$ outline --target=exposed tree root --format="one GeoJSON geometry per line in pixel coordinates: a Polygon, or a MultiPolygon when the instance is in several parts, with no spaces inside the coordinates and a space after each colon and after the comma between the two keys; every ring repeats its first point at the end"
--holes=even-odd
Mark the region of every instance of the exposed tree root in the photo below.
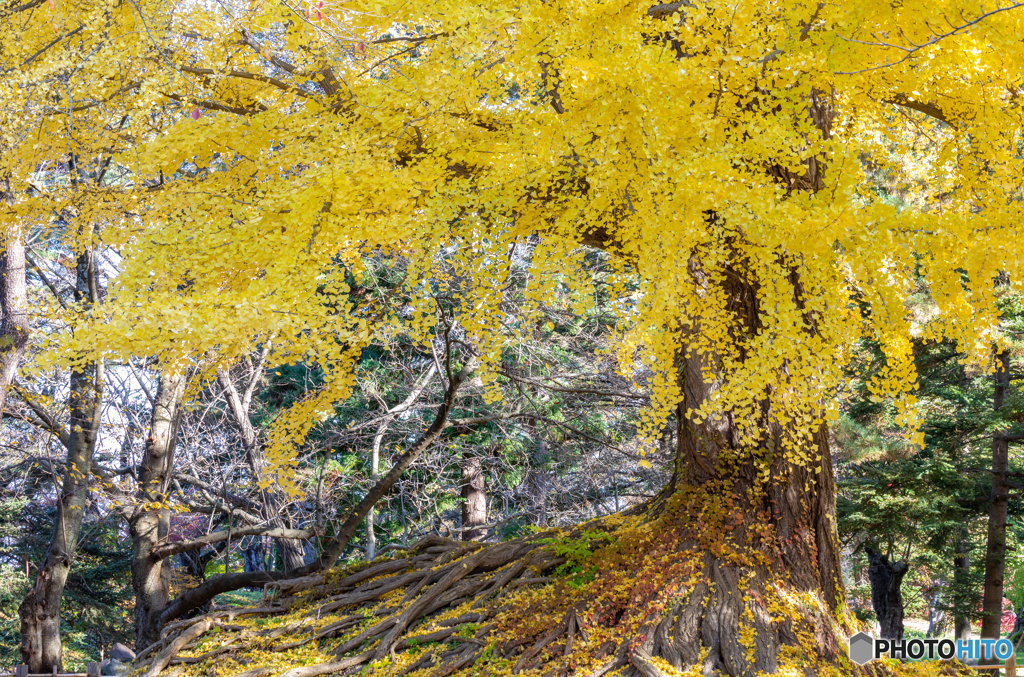
{"type": "MultiPolygon", "coordinates": [[[[486,547],[429,536],[405,550],[400,558],[268,585],[266,607],[225,611],[168,626],[161,641],[140,654],[139,668],[154,677],[172,662],[185,666],[189,676],[314,677],[371,670],[381,677],[446,677],[472,669],[474,675],[529,674],[539,677],[605,677],[612,674],[636,677],[769,674],[785,665],[807,675],[904,674],[881,665],[859,670],[844,658],[840,628],[822,600],[788,590],[768,576],[769,567],[741,551],[712,553],[661,524],[655,530],[638,518],[619,515],[562,536],[553,531],[486,547]]],[[[956,675],[959,668],[951,664],[940,668],[956,675]]]]}
{"type": "Polygon", "coordinates": [[[216,622],[210,618],[204,618],[181,632],[153,661],[146,672],[144,677],[154,677],[164,669],[181,649],[207,632],[216,622]]]}

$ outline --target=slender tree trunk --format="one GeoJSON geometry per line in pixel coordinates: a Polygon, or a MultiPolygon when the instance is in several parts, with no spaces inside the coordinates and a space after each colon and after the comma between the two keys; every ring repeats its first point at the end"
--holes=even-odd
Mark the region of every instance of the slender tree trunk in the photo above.
{"type": "MultiPolygon", "coordinates": [[[[398,414],[408,410],[417,400],[431,381],[436,373],[436,365],[431,365],[416,381],[411,391],[401,403],[389,409],[383,419],[374,438],[371,453],[371,484],[375,486],[379,479],[379,472],[380,450],[382,446],[384,436],[390,424],[398,414]]],[[[375,530],[375,508],[371,506],[365,517],[367,545],[366,552],[366,560],[372,560],[377,553],[375,530]]]]}
{"type": "Polygon", "coordinates": [[[486,524],[487,514],[486,482],[479,457],[464,455],[462,469],[462,479],[461,496],[463,500],[461,508],[462,516],[462,541],[479,541],[484,539],[486,535],[486,529],[467,529],[471,527],[486,524]]]}
{"type": "MultiPolygon", "coordinates": [[[[954,589],[958,599],[963,596],[963,592],[970,584],[970,564],[968,548],[969,536],[965,525],[961,530],[955,545],[955,554],[953,562],[954,568],[954,589]]],[[[961,602],[956,605],[957,610],[954,614],[954,634],[956,640],[968,640],[971,636],[971,625],[969,616],[962,609],[963,603],[961,602]]]]}
{"type": "MultiPolygon", "coordinates": [[[[853,584],[855,588],[861,588],[862,586],[869,585],[866,568],[861,565],[859,561],[854,561],[853,566],[853,584]]],[[[856,609],[860,607],[860,598],[856,596],[850,600],[850,605],[852,609],[856,609]]]]}
{"type": "Polygon", "coordinates": [[[542,527],[547,525],[547,497],[550,481],[549,473],[545,468],[548,455],[548,449],[547,442],[542,439],[538,441],[536,451],[531,460],[532,468],[528,471],[525,481],[528,519],[533,526],[542,527]]]}
{"type": "MultiPolygon", "coordinates": [[[[62,671],[62,648],[60,636],[60,609],[65,583],[76,553],[78,537],[87,506],[93,458],[101,418],[104,372],[103,362],[92,362],[71,369],[68,431],[66,436],[67,462],[51,541],[33,586],[19,607],[22,662],[28,666],[31,673],[62,671]]],[[[77,268],[76,299],[85,306],[95,303],[98,296],[94,252],[88,251],[79,256],[77,268]]]]}
{"type": "Polygon", "coordinates": [[[1017,609],[1014,626],[1009,635],[1008,638],[1015,642],[1019,642],[1022,634],[1024,634],[1024,603],[1017,609]]]}
{"type": "MultiPolygon", "coordinates": [[[[372,446],[370,475],[371,485],[375,485],[379,479],[379,472],[380,450],[383,438],[388,426],[390,419],[386,419],[380,427],[375,435],[372,446]]],[[[366,560],[372,560],[376,554],[375,519],[375,510],[372,506],[367,513],[365,521],[366,535],[367,542],[366,549],[366,560]]]]}
{"type": "Polygon", "coordinates": [[[152,557],[153,548],[168,536],[170,511],[167,506],[167,493],[173,474],[173,461],[185,382],[184,374],[161,373],[152,410],[151,427],[139,473],[138,504],[128,523],[132,541],[132,584],[135,595],[135,615],[136,649],[140,651],[159,639],[159,615],[169,601],[170,562],[152,557]]]}
{"type": "Polygon", "coordinates": [[[929,626],[925,637],[941,637],[944,633],[946,625],[946,619],[947,615],[945,610],[940,608],[943,596],[942,592],[946,585],[945,581],[934,580],[931,589],[926,593],[926,597],[929,607],[929,626]]]}
{"type": "MultiPolygon", "coordinates": [[[[993,437],[992,448],[992,485],[991,502],[988,525],[987,552],[986,556],[981,633],[982,638],[999,639],[1002,613],[1006,550],[1006,534],[1008,489],[1007,485],[1008,461],[1008,441],[1006,435],[996,432],[993,437]]],[[[1004,350],[998,354],[994,394],[994,410],[998,411],[1002,408],[1009,383],[1009,353],[1004,350]]]]}
{"type": "MultiPolygon", "coordinates": [[[[4,238],[0,245],[0,376],[0,416],[4,410],[8,388],[14,380],[20,362],[28,343],[29,327],[27,308],[26,261],[20,228],[10,227],[0,237],[4,238]]],[[[0,200],[9,193],[6,180],[0,180],[0,200]]]]}

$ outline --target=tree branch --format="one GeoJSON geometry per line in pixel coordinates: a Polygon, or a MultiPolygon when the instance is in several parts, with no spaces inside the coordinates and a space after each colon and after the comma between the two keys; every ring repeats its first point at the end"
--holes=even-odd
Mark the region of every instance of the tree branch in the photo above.
{"type": "Polygon", "coordinates": [[[286,573],[282,571],[260,571],[254,572],[220,574],[213,576],[200,585],[188,590],[166,606],[160,615],[160,624],[165,625],[194,609],[198,608],[217,595],[242,588],[255,586],[295,577],[295,573],[286,573]]]}
{"type": "Polygon", "coordinates": [[[656,5],[647,9],[647,14],[650,18],[655,19],[665,18],[670,16],[685,8],[693,7],[693,3],[689,0],[683,0],[681,1],[656,5]]]}
{"type": "Polygon", "coordinates": [[[191,540],[166,543],[153,548],[150,554],[150,559],[156,561],[161,560],[179,553],[197,549],[233,538],[239,538],[247,536],[267,536],[273,538],[285,538],[295,540],[302,540],[315,537],[317,532],[310,530],[300,530],[270,527],[251,527],[240,529],[232,529],[216,532],[191,540]]]}
{"type": "Polygon", "coordinates": [[[68,431],[60,428],[60,427],[46,409],[33,400],[20,386],[17,382],[13,382],[11,386],[15,391],[40,419],[44,424],[44,429],[53,434],[58,438],[62,445],[68,447],[70,438],[68,431]]]}
{"type": "MultiPolygon", "coordinates": [[[[214,110],[232,113],[238,115],[252,115],[267,111],[269,109],[264,105],[258,102],[256,107],[242,107],[229,105],[207,100],[191,101],[196,106],[208,110],[214,110]]],[[[189,99],[178,95],[164,92],[163,95],[169,99],[185,103],[189,103],[189,99]]]]}
{"type": "Polygon", "coordinates": [[[471,358],[460,371],[452,376],[442,402],[438,409],[433,422],[421,439],[402,455],[387,474],[371,488],[342,525],[329,548],[317,561],[295,573],[302,574],[332,566],[345,549],[359,525],[373,506],[394,484],[404,472],[440,435],[447,426],[448,417],[459,389],[475,368],[476,360],[471,358]]]}
{"type": "Polygon", "coordinates": [[[943,122],[955,129],[959,129],[957,125],[948,119],[944,112],[937,105],[919,101],[912,100],[906,95],[902,93],[898,93],[888,98],[881,101],[884,103],[899,106],[918,111],[943,122]]]}
{"type": "Polygon", "coordinates": [[[309,97],[308,93],[304,91],[299,87],[285,82],[273,77],[264,75],[233,70],[227,71],[217,71],[213,69],[203,68],[198,68],[187,66],[177,66],[183,72],[199,75],[213,75],[245,79],[260,82],[271,85],[282,90],[304,97],[309,97]]]}

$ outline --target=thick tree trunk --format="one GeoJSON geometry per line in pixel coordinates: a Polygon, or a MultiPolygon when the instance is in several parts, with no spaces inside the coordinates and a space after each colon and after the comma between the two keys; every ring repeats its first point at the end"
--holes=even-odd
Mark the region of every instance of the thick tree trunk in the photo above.
{"type": "MultiPolygon", "coordinates": [[[[999,639],[1002,614],[1006,551],[1006,534],[1008,489],[1007,485],[1008,461],[1008,441],[1006,436],[997,432],[993,437],[992,448],[992,484],[988,531],[983,600],[983,615],[981,627],[981,638],[999,639]]],[[[1002,408],[1009,383],[1009,353],[1004,350],[998,354],[994,396],[994,410],[998,411],[1002,408]]]]}
{"type": "Polygon", "coordinates": [[[814,469],[789,462],[782,452],[782,430],[766,420],[758,449],[741,445],[737,426],[730,416],[696,424],[685,413],[698,409],[717,386],[705,377],[715,366],[692,354],[681,360],[683,399],[677,407],[678,442],[675,471],[670,486],[671,492],[654,511],[676,522],[683,534],[676,549],[697,555],[703,580],[689,597],[656,622],[631,660],[648,677],[647,656],[662,656],[679,669],[700,662],[702,674],[744,675],[776,672],[782,645],[799,646],[795,621],[773,621],[762,600],[770,598],[779,580],[792,591],[815,598],[822,607],[806,614],[803,622],[813,628],[815,650],[823,661],[832,662],[842,653],[843,640],[835,634],[832,621],[845,603],[834,512],[834,488],[830,451],[824,426],[813,435],[813,447],[822,460],[814,469]],[[753,643],[740,640],[747,632],[753,643]]]}
{"type": "MultiPolygon", "coordinates": [[[[679,531],[677,551],[689,553],[698,581],[689,597],[641,630],[642,642],[626,651],[630,662],[645,677],[661,677],[663,673],[648,659],[659,655],[678,669],[697,664],[702,675],[721,674],[736,677],[776,673],[782,646],[797,647],[802,659],[834,665],[845,652],[839,609],[845,607],[835,516],[835,490],[827,431],[824,424],[808,436],[786,427],[775,413],[776,403],[766,399],[740,422],[729,410],[697,421],[689,417],[721,393],[724,362],[743,363],[746,343],[766,327],[757,274],[741,245],[742,232],[729,230],[712,211],[705,214],[709,224],[723,228],[706,265],[696,251],[688,262],[698,296],[724,299],[731,340],[726,361],[704,342],[702,328],[685,316],[677,320],[684,339],[677,358],[682,396],[677,408],[677,456],[669,494],[647,513],[664,518],[679,531]],[[771,616],[767,599],[777,599],[780,586],[799,598],[813,600],[813,606],[794,611],[800,618],[771,616]],[[792,461],[786,446],[799,445],[804,461],[792,461]],[[757,426],[756,440],[740,431],[757,426]],[[810,632],[814,641],[799,641],[810,632]]],[[[824,186],[825,161],[810,157],[799,170],[773,164],[768,172],[789,191],[815,192],[824,186]]],[[[798,265],[779,253],[776,263],[790,267],[794,306],[804,312],[803,329],[810,337],[818,333],[815,317],[805,309],[798,265]]],[[[828,139],[833,112],[831,98],[816,91],[811,97],[810,118],[823,138],[828,139]]],[[[779,373],[781,382],[789,381],[789,374],[779,373]]]]}
{"type": "Polygon", "coordinates": [[[167,538],[170,514],[166,496],[173,474],[173,460],[186,377],[180,374],[161,373],[152,411],[151,427],[139,473],[138,504],[129,521],[133,552],[132,563],[132,584],[135,595],[135,615],[136,649],[140,651],[159,639],[159,615],[168,603],[170,579],[169,561],[153,557],[153,548],[167,538]]]}
{"type": "Polygon", "coordinates": [[[462,534],[462,541],[479,541],[484,539],[486,535],[486,529],[476,529],[470,528],[486,524],[487,514],[486,484],[479,457],[464,455],[462,469],[462,479],[461,496],[463,500],[461,508],[462,516],[461,525],[464,530],[462,534]]]}
{"type": "MultiPolygon", "coordinates": [[[[78,537],[86,509],[94,453],[101,415],[104,373],[104,364],[93,362],[71,369],[68,430],[66,436],[67,462],[50,544],[33,586],[19,607],[22,662],[28,666],[30,674],[62,670],[62,649],[60,635],[60,607],[66,581],[76,553],[78,537]]],[[[79,256],[76,289],[76,299],[85,305],[94,303],[97,297],[94,253],[88,251],[79,256]]]]}
{"type": "Polygon", "coordinates": [[[880,637],[888,639],[903,639],[904,629],[903,625],[904,607],[901,588],[903,579],[909,570],[909,565],[906,561],[890,562],[888,557],[870,548],[866,548],[870,564],[868,573],[872,591],[872,601],[880,629],[880,637]]]}
{"type": "MultiPolygon", "coordinates": [[[[0,243],[0,416],[4,410],[8,388],[14,380],[20,362],[28,343],[29,329],[27,308],[26,259],[20,229],[11,228],[0,235],[3,239],[0,243]]],[[[6,192],[6,180],[0,180],[0,200],[6,192]]]]}

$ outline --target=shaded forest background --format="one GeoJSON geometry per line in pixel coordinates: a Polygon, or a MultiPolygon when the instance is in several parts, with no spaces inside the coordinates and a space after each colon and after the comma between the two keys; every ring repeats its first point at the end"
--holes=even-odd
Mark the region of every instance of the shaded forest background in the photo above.
{"type": "MultiPolygon", "coordinates": [[[[489,401],[478,378],[463,385],[446,430],[363,519],[343,555],[345,562],[369,558],[428,534],[498,542],[541,527],[566,526],[636,505],[655,496],[670,476],[677,422],[665,420],[661,454],[639,454],[635,433],[650,392],[634,389],[617,372],[611,304],[629,302],[629,297],[611,293],[607,258],[599,250],[583,252],[598,303],[586,312],[573,311],[572,286],[559,279],[538,281],[552,286],[551,302],[538,311],[524,311],[521,292],[532,283],[527,267],[539,239],[509,253],[523,264],[503,289],[501,328],[512,346],[504,351],[499,381],[504,401],[489,401]]],[[[276,414],[319,386],[322,375],[300,363],[268,370],[263,363],[270,345],[254,346],[251,356],[226,371],[194,365],[183,388],[173,474],[169,483],[170,519],[165,544],[194,540],[215,531],[276,526],[311,533],[300,540],[245,535],[171,556],[171,598],[215,574],[301,567],[317,558],[324,533],[349,513],[392,462],[422,437],[455,371],[475,353],[457,324],[462,276],[437,278],[438,331],[431,345],[417,345],[399,332],[363,352],[358,362],[358,392],[317,423],[293,469],[302,494],[295,499],[260,484],[266,427],[276,414]]],[[[832,429],[843,574],[855,615],[869,625],[877,621],[869,578],[871,555],[906,568],[901,591],[907,637],[978,633],[991,484],[991,438],[996,431],[1011,437],[1024,426],[1024,358],[1008,352],[1009,384],[1002,409],[993,410],[996,373],[966,366],[953,345],[920,339],[914,351],[920,382],[917,406],[924,419],[925,447],[908,445],[890,401],[870,395],[867,383],[884,361],[876,345],[863,343],[841,393],[842,418],[832,429]]],[[[66,588],[61,617],[66,669],[103,657],[114,642],[134,644],[131,515],[140,508],[136,489],[160,386],[160,365],[144,361],[107,365],[93,474],[78,550],[66,588]]],[[[69,375],[62,371],[28,369],[9,397],[3,423],[0,522],[0,664],[19,663],[18,610],[50,541],[66,454],[59,435],[68,414],[69,375]]],[[[1005,632],[1021,632],[1016,617],[1024,618],[1024,555],[1017,549],[1023,538],[1019,445],[1011,443],[1005,632]]],[[[53,242],[37,241],[31,247],[30,302],[42,305],[67,303],[74,293],[76,260],[53,242]]],[[[381,260],[352,285],[364,299],[401,310],[402,260],[381,260]]],[[[1024,309],[1018,296],[1007,292],[1000,302],[1006,333],[1024,337],[1024,309]]],[[[219,595],[212,605],[255,603],[264,593],[258,587],[219,595]]],[[[49,333],[63,330],[42,316],[25,363],[29,364],[49,333]]],[[[924,289],[912,302],[926,327],[929,299],[924,289]]]]}

